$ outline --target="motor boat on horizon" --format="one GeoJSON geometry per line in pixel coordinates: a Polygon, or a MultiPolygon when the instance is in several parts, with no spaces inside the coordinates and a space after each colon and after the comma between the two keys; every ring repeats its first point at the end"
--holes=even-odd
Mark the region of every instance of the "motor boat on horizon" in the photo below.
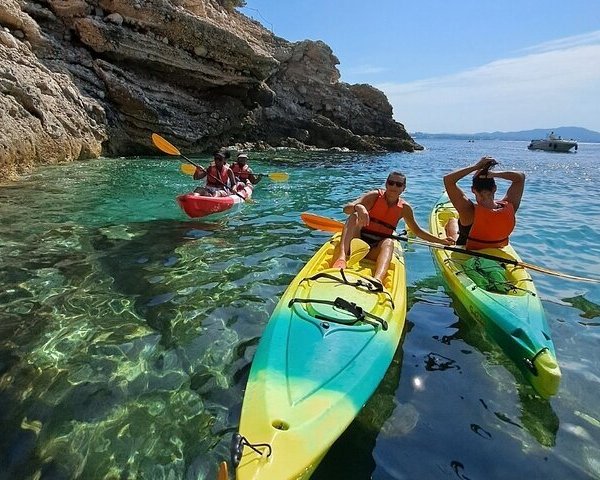
{"type": "Polygon", "coordinates": [[[566,141],[552,132],[544,139],[531,140],[531,141],[527,148],[530,150],[540,150],[564,153],[571,153],[572,148],[577,152],[578,146],[576,141],[572,139],[566,141]]]}

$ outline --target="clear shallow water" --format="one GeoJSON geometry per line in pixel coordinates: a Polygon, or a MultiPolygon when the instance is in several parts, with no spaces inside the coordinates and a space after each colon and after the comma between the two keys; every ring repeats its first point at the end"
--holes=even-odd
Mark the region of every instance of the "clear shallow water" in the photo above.
{"type": "MultiPolygon", "coordinates": [[[[475,142],[426,140],[424,153],[379,155],[279,153],[251,163],[257,171],[285,171],[291,175],[288,183],[261,182],[255,192],[256,203],[215,221],[191,221],[176,207],[174,195],[191,189],[194,181],[178,172],[178,162],[166,158],[102,160],[40,169],[19,184],[0,187],[0,456],[0,478],[214,478],[215,462],[228,457],[230,435],[237,427],[245,383],[256,345],[281,292],[327,236],[304,228],[298,216],[304,210],[342,219],[340,206],[363,191],[380,185],[389,170],[400,169],[408,175],[407,197],[423,227],[441,190],[441,174],[490,153],[506,168],[520,168],[529,176],[513,242],[525,261],[576,274],[600,277],[600,144],[582,144],[577,155],[527,151],[527,142],[475,142]]],[[[563,478],[600,478],[600,306],[600,286],[533,274],[552,330],[563,378],[559,394],[549,402],[538,399],[503,353],[486,339],[478,325],[457,315],[425,247],[408,248],[409,308],[407,330],[394,361],[381,386],[314,475],[314,479],[563,478]]]]}

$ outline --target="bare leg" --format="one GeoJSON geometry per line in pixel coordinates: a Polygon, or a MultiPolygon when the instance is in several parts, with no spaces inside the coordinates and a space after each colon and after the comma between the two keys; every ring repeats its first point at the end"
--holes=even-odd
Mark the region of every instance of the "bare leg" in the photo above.
{"type": "Polygon", "coordinates": [[[449,219],[445,226],[445,228],[446,236],[453,239],[455,242],[458,240],[459,234],[458,219],[454,217],[449,219]]]}
{"type": "Polygon", "coordinates": [[[383,284],[384,278],[388,271],[391,261],[394,250],[394,241],[388,238],[381,241],[378,246],[375,253],[373,254],[377,254],[376,264],[376,268],[374,278],[378,280],[383,284]]]}
{"type": "Polygon", "coordinates": [[[358,216],[355,212],[348,217],[348,218],[344,226],[340,242],[340,251],[338,257],[334,263],[335,264],[345,263],[350,250],[350,243],[353,238],[359,238],[361,229],[358,224],[358,216]]]}

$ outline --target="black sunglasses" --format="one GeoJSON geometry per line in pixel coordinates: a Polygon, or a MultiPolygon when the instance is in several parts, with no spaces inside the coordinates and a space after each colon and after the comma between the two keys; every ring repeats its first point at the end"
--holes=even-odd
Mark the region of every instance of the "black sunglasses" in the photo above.
{"type": "Polygon", "coordinates": [[[386,183],[391,186],[394,186],[401,187],[405,185],[405,182],[401,181],[396,181],[390,180],[388,179],[386,183]]]}

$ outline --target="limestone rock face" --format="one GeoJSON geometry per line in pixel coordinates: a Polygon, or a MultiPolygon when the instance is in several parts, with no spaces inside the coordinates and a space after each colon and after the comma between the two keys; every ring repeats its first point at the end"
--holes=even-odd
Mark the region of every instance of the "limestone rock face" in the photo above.
{"type": "Polygon", "coordinates": [[[283,137],[299,138],[296,133],[299,128],[308,132],[308,137],[302,142],[325,148],[336,146],[362,151],[379,150],[411,151],[417,147],[402,125],[392,120],[392,107],[382,92],[369,85],[351,85],[339,82],[339,73],[335,67],[339,62],[327,45],[321,42],[305,41],[290,45],[288,57],[279,56],[282,60],[277,72],[270,81],[271,88],[276,92],[275,103],[261,123],[267,142],[277,143],[283,137]],[[294,123],[284,120],[295,117],[294,123]]]}
{"type": "Polygon", "coordinates": [[[16,174],[30,164],[105,155],[135,155],[156,152],[149,140],[151,132],[161,133],[185,152],[198,152],[237,143],[259,147],[290,145],[300,148],[322,148],[343,147],[362,151],[419,149],[401,125],[392,119],[392,108],[383,93],[368,85],[351,85],[340,82],[337,59],[329,47],[321,42],[307,41],[291,43],[277,37],[256,22],[236,12],[226,11],[214,0],[5,0],[0,3],[0,103],[4,127],[0,133],[0,172],[16,174]]]}
{"type": "Polygon", "coordinates": [[[40,37],[34,22],[21,15],[21,11],[8,1],[7,5],[12,8],[13,15],[7,15],[7,8],[2,11],[3,22],[13,24],[14,30],[6,29],[0,30],[0,125],[0,178],[14,178],[35,164],[56,162],[98,157],[102,150],[102,142],[106,139],[105,126],[106,120],[102,107],[94,100],[81,95],[78,88],[67,75],[53,72],[40,63],[26,42],[14,35],[16,31],[24,32],[24,37],[39,43],[40,37]]]}

